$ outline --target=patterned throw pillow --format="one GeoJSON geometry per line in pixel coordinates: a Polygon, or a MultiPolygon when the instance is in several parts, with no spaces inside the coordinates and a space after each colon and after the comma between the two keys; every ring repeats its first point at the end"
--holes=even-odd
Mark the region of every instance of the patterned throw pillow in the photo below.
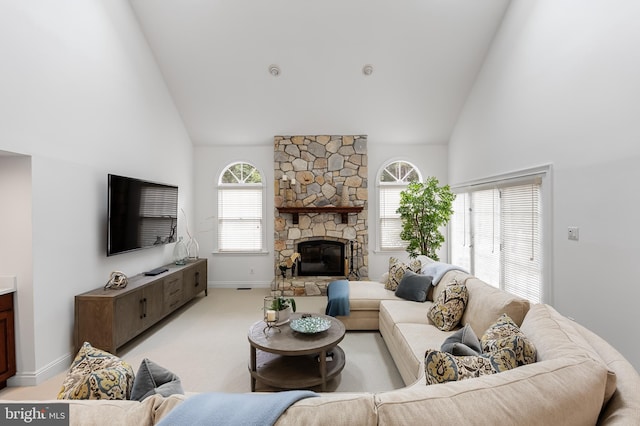
{"type": "Polygon", "coordinates": [[[500,318],[485,332],[481,339],[482,353],[495,353],[505,348],[512,350],[516,355],[518,366],[529,364],[536,362],[537,356],[537,352],[535,347],[531,341],[524,335],[512,319],[506,314],[502,314],[500,318]]]}
{"type": "Polygon", "coordinates": [[[398,259],[394,257],[390,257],[389,262],[389,274],[387,282],[385,284],[385,289],[390,290],[395,292],[406,271],[409,270],[416,273],[420,273],[422,266],[420,260],[411,260],[409,264],[405,264],[398,259]]]}
{"type": "Polygon", "coordinates": [[[103,399],[120,400],[129,399],[134,379],[134,373],[131,366],[117,357],[107,352],[92,347],[89,343],[85,342],[75,358],[65,379],[61,390],[58,395],[57,399],[103,399]]]}
{"type": "Polygon", "coordinates": [[[517,365],[514,352],[509,349],[504,349],[499,352],[487,355],[475,356],[455,356],[449,353],[435,350],[428,350],[425,355],[425,373],[427,385],[463,380],[506,371],[515,368],[517,365]]]}
{"type": "Polygon", "coordinates": [[[447,331],[453,330],[457,326],[463,315],[468,299],[468,294],[466,286],[455,279],[446,285],[444,290],[440,293],[428,312],[428,317],[440,330],[447,331]]]}

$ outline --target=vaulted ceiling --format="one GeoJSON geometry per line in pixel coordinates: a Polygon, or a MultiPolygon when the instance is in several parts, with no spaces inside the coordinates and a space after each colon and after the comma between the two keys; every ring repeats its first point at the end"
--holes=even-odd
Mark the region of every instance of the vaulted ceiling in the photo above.
{"type": "Polygon", "coordinates": [[[198,145],[271,144],[274,134],[368,134],[370,143],[447,143],[461,108],[509,4],[508,0],[130,0],[135,12],[193,142],[198,145]],[[280,73],[277,77],[268,71],[271,64],[279,65],[280,73]],[[372,65],[373,72],[366,76],[362,67],[372,65]]]}

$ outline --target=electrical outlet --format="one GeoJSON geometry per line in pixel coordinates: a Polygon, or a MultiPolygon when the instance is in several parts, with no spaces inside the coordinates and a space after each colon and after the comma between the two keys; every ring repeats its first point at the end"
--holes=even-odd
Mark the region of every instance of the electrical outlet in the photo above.
{"type": "Polygon", "coordinates": [[[578,241],[579,239],[579,228],[577,227],[568,227],[568,239],[571,240],[578,241]]]}

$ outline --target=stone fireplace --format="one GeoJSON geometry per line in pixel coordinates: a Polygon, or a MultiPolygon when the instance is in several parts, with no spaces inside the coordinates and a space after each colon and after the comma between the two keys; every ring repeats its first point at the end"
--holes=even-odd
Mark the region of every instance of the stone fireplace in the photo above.
{"type": "Polygon", "coordinates": [[[363,135],[319,135],[315,136],[275,136],[274,141],[275,271],[274,289],[287,296],[325,294],[327,283],[335,279],[365,279],[368,275],[368,195],[367,138],[363,135]],[[283,278],[278,267],[295,253],[301,253],[301,258],[295,269],[287,269],[283,278]]]}

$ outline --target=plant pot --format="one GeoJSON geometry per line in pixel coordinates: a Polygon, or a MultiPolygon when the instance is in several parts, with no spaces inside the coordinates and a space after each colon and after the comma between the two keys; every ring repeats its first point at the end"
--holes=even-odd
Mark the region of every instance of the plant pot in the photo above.
{"type": "Polygon", "coordinates": [[[278,325],[284,324],[288,322],[290,318],[291,312],[292,312],[291,307],[278,311],[278,325]]]}

